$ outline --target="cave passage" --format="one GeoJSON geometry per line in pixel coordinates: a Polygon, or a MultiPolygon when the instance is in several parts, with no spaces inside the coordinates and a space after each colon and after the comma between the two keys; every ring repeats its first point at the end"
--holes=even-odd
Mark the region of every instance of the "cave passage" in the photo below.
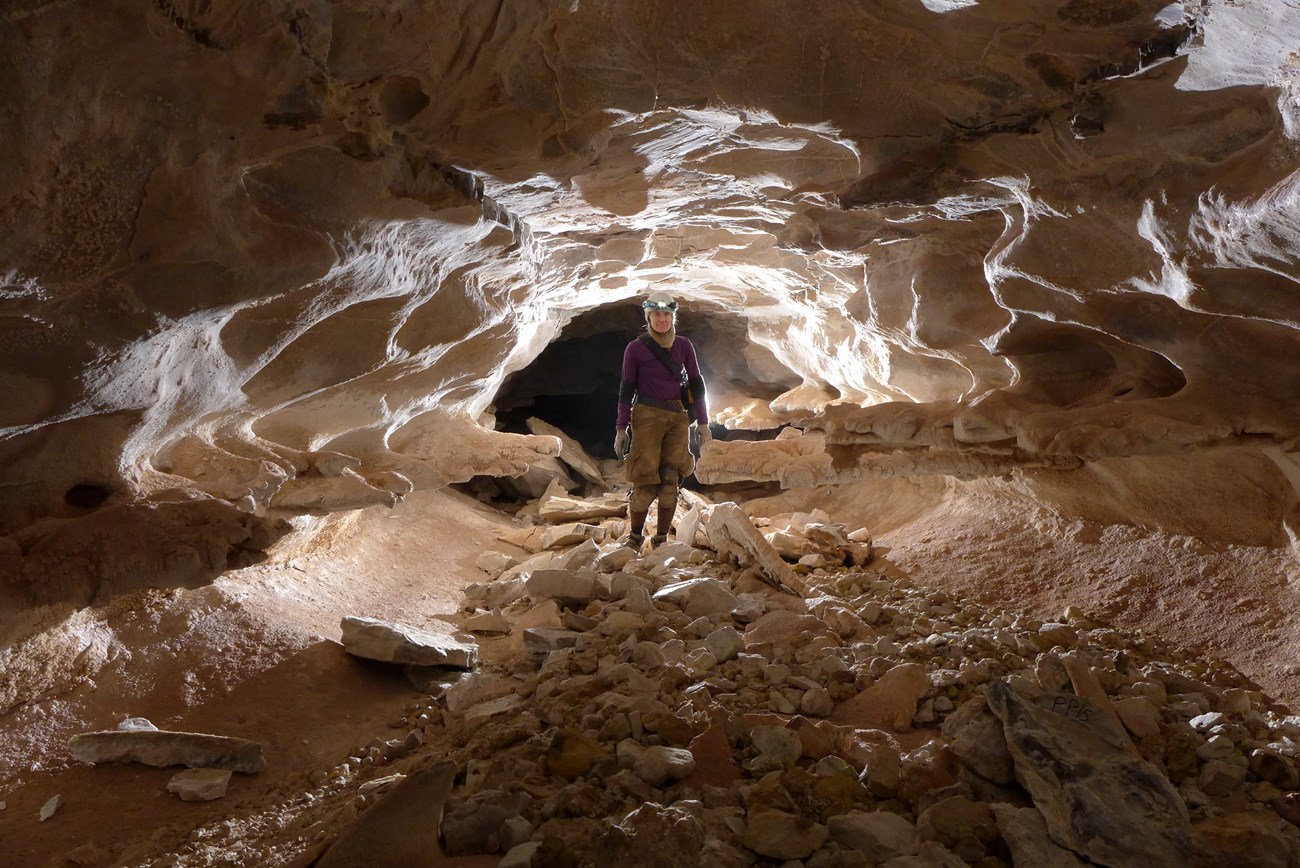
{"type": "Polygon", "coordinates": [[[548,345],[530,365],[507,379],[495,400],[497,429],[513,433],[528,433],[527,418],[536,417],[562,430],[579,442],[589,455],[598,459],[614,459],[613,443],[623,351],[629,341],[635,338],[642,326],[640,311],[630,303],[598,310],[570,322],[557,339],[548,345]]]}
{"type": "MultiPolygon", "coordinates": [[[[556,340],[549,344],[529,366],[506,379],[494,401],[497,429],[512,433],[527,433],[527,420],[534,416],[560,429],[578,441],[593,459],[612,459],[622,358],[626,345],[644,330],[642,312],[634,301],[625,301],[595,309],[570,321],[556,340]]],[[[697,347],[702,375],[705,381],[711,418],[716,419],[722,397],[726,391],[769,400],[801,381],[764,350],[750,343],[744,319],[733,314],[688,308],[679,317],[677,333],[690,339],[697,347]],[[758,359],[763,370],[755,370],[750,362],[758,359]]],[[[780,427],[759,431],[711,425],[712,432],[717,439],[768,439],[778,435],[780,427]]]]}

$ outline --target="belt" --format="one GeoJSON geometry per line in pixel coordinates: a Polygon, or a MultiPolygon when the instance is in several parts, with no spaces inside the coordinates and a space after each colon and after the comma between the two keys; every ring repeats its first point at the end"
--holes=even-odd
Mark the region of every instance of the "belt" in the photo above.
{"type": "Polygon", "coordinates": [[[665,402],[643,397],[638,395],[636,399],[635,403],[667,411],[684,413],[687,411],[680,401],[673,401],[665,402]]]}

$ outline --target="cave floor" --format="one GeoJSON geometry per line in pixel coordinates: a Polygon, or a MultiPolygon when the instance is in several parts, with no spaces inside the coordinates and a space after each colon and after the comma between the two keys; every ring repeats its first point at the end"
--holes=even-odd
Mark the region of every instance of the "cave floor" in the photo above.
{"type": "MultiPolygon", "coordinates": [[[[327,837],[348,819],[349,790],[340,789],[331,805],[311,804],[309,775],[339,765],[376,737],[386,740],[421,698],[395,670],[348,656],[338,644],[340,617],[357,614],[424,627],[457,610],[463,585],[484,578],[473,562],[486,548],[524,554],[497,539],[495,531],[510,526],[510,516],[451,490],[416,494],[392,511],[373,509],[331,520],[309,550],[278,554],[268,563],[230,573],[202,590],[140,591],[82,611],[44,609],[5,627],[5,665],[10,678],[29,678],[34,687],[0,716],[0,865],[44,865],[74,856],[84,864],[151,864],[167,853],[208,849],[211,859],[183,863],[255,862],[306,865],[312,852],[307,841],[327,837]],[[67,756],[66,741],[77,732],[114,728],[123,717],[145,717],[161,728],[241,736],[264,744],[269,768],[259,775],[236,775],[225,798],[211,802],[184,803],[165,791],[174,770],[130,765],[85,766],[67,756]],[[48,821],[37,820],[42,805],[58,794],[63,804],[48,821]]],[[[918,583],[1047,620],[1074,604],[1095,618],[1225,658],[1285,706],[1297,706],[1300,694],[1293,671],[1300,635],[1290,599],[1293,559],[1289,552],[1237,546],[1220,547],[1121,525],[1097,530],[1063,527],[1017,504],[947,502],[881,517],[876,539],[884,557],[918,583]]],[[[863,507],[815,492],[790,492],[760,502],[768,513],[821,506],[846,523],[861,518],[863,507]]]]}

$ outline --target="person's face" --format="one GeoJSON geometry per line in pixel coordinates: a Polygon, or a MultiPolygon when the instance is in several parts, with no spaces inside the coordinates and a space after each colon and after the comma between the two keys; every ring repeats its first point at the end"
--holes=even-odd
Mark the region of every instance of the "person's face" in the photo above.
{"type": "Polygon", "coordinates": [[[665,334],[671,330],[674,322],[674,316],[673,312],[667,311],[651,310],[649,313],[649,323],[652,330],[658,334],[665,334]]]}

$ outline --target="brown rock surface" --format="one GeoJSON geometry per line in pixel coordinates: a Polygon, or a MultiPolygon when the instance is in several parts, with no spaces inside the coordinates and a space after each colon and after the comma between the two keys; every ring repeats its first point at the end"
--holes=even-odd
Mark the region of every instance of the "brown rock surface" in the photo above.
{"type": "MultiPolygon", "coordinates": [[[[0,841],[18,842],[17,864],[144,857],[154,831],[193,865],[232,860],[245,839],[266,859],[317,851],[341,825],[303,806],[306,776],[393,758],[383,728],[413,701],[400,675],[344,656],[333,644],[341,615],[359,613],[421,628],[458,612],[477,557],[507,536],[536,551],[550,528],[534,503],[510,518],[443,488],[466,481],[481,497],[550,491],[568,459],[584,470],[562,488],[621,486],[608,444],[621,347],[641,323],[634,301],[653,285],[683,300],[679,325],[701,348],[713,417],[731,431],[704,449],[697,477],[755,517],[821,509],[847,527],[867,527],[880,557],[858,587],[908,574],[927,587],[1051,623],[1075,605],[1098,624],[1145,631],[1144,648],[1195,648],[1207,671],[1242,670],[1248,708],[1300,702],[1297,540],[1300,536],[1300,179],[1295,147],[1300,134],[1300,16],[1292,2],[901,0],[730,4],[597,2],[230,3],[13,0],[0,11],[0,483],[0,798],[0,841]],[[156,799],[145,818],[130,794],[164,791],[149,769],[70,767],[61,749],[71,735],[140,714],[173,729],[241,733],[266,744],[271,767],[215,805],[156,799]],[[56,793],[64,804],[35,834],[26,823],[56,793]]],[[[923,659],[957,614],[936,598],[917,625],[896,623],[885,598],[872,602],[873,656],[884,661],[894,640],[923,659]]],[[[701,691],[717,697],[759,692],[767,710],[800,708],[796,688],[738,680],[726,661],[701,691]]],[[[1197,737],[1130,714],[1132,728],[1171,741],[1171,774],[1195,781],[1197,737]]],[[[799,667],[855,629],[822,625],[778,650],[799,667]]],[[[1230,853],[1260,843],[1232,822],[1202,827],[1204,853],[1230,853]]],[[[816,564],[789,565],[759,564],[795,591],[818,585],[816,564]]],[[[655,591],[683,566],[626,561],[655,591]]],[[[819,687],[840,702],[859,686],[846,680],[819,687]]],[[[577,817],[551,841],[590,838],[577,817]]],[[[509,657],[519,629],[483,648],[509,657]]],[[[915,707],[933,716],[942,688],[915,707]]],[[[491,726],[532,725],[523,711],[491,726]]]]}

